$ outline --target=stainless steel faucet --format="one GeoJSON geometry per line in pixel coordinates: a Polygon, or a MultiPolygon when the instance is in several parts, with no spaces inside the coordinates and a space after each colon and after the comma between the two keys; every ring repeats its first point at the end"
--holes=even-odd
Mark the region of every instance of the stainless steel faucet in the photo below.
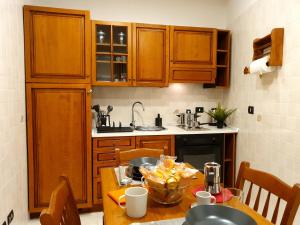
{"type": "Polygon", "coordinates": [[[130,125],[131,126],[134,128],[135,128],[135,124],[134,113],[134,108],[136,104],[140,104],[142,107],[143,111],[145,111],[145,109],[142,102],[138,101],[137,101],[133,103],[132,106],[132,121],[130,125]]]}

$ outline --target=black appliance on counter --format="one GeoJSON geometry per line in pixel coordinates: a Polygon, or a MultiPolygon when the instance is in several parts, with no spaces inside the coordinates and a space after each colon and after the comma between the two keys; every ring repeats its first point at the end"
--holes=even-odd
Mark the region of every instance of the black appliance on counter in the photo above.
{"type": "Polygon", "coordinates": [[[190,164],[197,169],[203,172],[204,168],[204,164],[207,162],[216,162],[223,166],[223,154],[224,138],[224,134],[195,134],[191,135],[177,135],[175,139],[175,151],[177,158],[177,162],[185,162],[190,164]]]}

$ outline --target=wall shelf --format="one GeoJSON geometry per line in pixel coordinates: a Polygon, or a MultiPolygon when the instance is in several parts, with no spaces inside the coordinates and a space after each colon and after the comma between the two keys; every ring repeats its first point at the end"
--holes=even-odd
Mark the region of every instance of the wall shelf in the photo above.
{"type": "MultiPolygon", "coordinates": [[[[274,28],[271,32],[271,33],[262,38],[258,38],[253,41],[253,56],[252,60],[254,61],[259,59],[267,55],[270,55],[270,58],[267,64],[269,66],[282,66],[283,50],[283,48],[284,28],[274,28]]],[[[249,68],[245,66],[244,70],[244,74],[249,74],[250,72],[249,68]]]]}

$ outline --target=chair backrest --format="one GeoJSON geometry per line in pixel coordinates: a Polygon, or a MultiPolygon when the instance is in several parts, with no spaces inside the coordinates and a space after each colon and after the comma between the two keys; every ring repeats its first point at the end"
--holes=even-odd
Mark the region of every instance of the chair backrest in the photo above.
{"type": "Polygon", "coordinates": [[[56,188],[52,193],[49,205],[49,207],[41,212],[40,219],[41,225],[81,225],[79,214],[77,209],[76,204],[70,184],[68,178],[65,176],[61,176],[59,185],[56,188]]]}
{"type": "Polygon", "coordinates": [[[276,196],[277,200],[275,208],[272,217],[271,222],[275,224],[277,220],[280,203],[281,199],[282,200],[286,201],[286,204],[280,225],[292,225],[297,211],[299,206],[300,200],[300,184],[296,184],[292,187],[287,184],[278,178],[268,173],[250,168],[250,162],[241,162],[240,168],[236,184],[236,188],[243,189],[244,187],[245,181],[249,181],[250,183],[249,189],[246,197],[245,204],[249,205],[251,200],[251,196],[253,184],[258,186],[258,192],[255,200],[253,209],[256,211],[258,210],[260,201],[260,197],[262,189],[266,190],[268,193],[262,212],[262,216],[267,217],[270,199],[271,194],[276,196]]]}
{"type": "Polygon", "coordinates": [[[146,157],[150,157],[159,158],[164,152],[164,150],[162,149],[156,149],[142,148],[138,148],[140,149],[122,150],[116,149],[116,156],[118,165],[125,165],[129,163],[129,161],[135,158],[146,157]]]}

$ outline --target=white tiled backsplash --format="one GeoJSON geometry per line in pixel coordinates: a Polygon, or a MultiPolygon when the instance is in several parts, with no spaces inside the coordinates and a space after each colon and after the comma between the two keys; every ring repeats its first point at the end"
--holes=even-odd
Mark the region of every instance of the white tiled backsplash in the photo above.
{"type": "MultiPolygon", "coordinates": [[[[203,89],[201,84],[170,84],[169,88],[145,88],[141,87],[137,88],[123,87],[100,87],[94,88],[92,104],[100,104],[100,108],[106,109],[107,105],[111,104],[115,108],[111,113],[111,121],[116,121],[116,125],[120,120],[124,126],[128,126],[131,121],[131,106],[136,101],[141,101],[145,108],[145,112],[140,105],[135,105],[135,113],[136,125],[154,125],[154,119],[159,112],[162,118],[164,125],[176,124],[178,116],[177,118],[174,110],[178,110],[183,113],[187,109],[194,111],[196,106],[200,106],[204,107],[206,111],[216,106],[216,103],[222,101],[222,89],[203,89]]],[[[199,119],[200,122],[208,122],[209,118],[204,112],[199,119]]]]}
{"type": "MultiPolygon", "coordinates": [[[[236,107],[239,109],[234,117],[233,124],[240,128],[238,139],[237,156],[238,166],[241,160],[246,160],[250,161],[253,167],[267,171],[281,178],[291,185],[300,181],[300,92],[299,86],[300,82],[299,64],[300,52],[300,43],[299,39],[300,33],[300,0],[290,0],[286,1],[278,0],[261,0],[251,1],[252,5],[248,4],[248,8],[244,8],[244,4],[239,0],[231,0],[230,5],[235,6],[235,13],[229,15],[229,27],[232,31],[232,52],[231,85],[230,89],[224,91],[224,97],[225,103],[232,107],[236,107]],[[243,76],[243,68],[251,62],[253,52],[252,47],[253,38],[262,37],[268,34],[274,27],[284,27],[285,30],[283,60],[283,66],[275,72],[263,75],[262,80],[256,75],[243,76]],[[247,105],[255,105],[255,114],[251,115],[247,114],[247,105]],[[260,115],[262,120],[258,121],[256,117],[260,115]]],[[[294,224],[300,224],[300,215],[299,210],[294,224]]]]}

